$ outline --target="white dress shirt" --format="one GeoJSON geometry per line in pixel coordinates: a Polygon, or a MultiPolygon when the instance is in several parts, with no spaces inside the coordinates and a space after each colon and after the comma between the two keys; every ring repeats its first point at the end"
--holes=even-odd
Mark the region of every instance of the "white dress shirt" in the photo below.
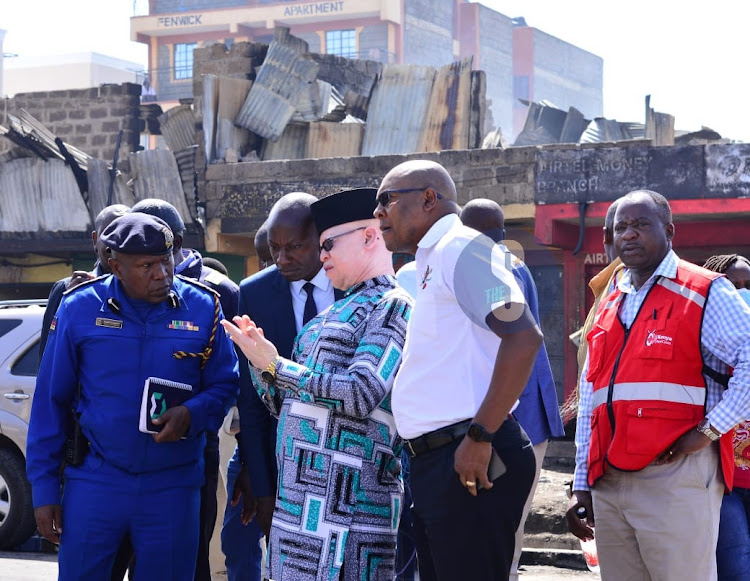
{"type": "Polygon", "coordinates": [[[474,417],[487,392],[501,339],[484,323],[487,315],[505,303],[525,304],[523,294],[513,275],[510,255],[490,239],[463,225],[457,215],[451,214],[437,221],[419,242],[416,258],[417,295],[408,326],[403,362],[396,377],[392,393],[392,408],[398,431],[403,438],[411,439],[448,425],[474,417]]]}
{"type": "Polygon", "coordinates": [[[299,332],[303,326],[304,309],[307,298],[307,293],[303,287],[307,282],[311,282],[315,287],[313,292],[313,296],[319,314],[320,313],[334,303],[334,291],[333,286],[330,280],[326,275],[322,267],[311,281],[301,280],[290,282],[290,288],[297,332],[299,332]]]}

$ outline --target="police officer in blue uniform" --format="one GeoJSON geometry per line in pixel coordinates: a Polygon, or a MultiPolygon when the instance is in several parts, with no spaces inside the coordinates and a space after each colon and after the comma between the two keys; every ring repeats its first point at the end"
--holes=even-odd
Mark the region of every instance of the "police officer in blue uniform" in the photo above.
{"type": "MultiPolygon", "coordinates": [[[[166,222],[174,235],[173,254],[175,273],[201,282],[217,293],[225,319],[231,320],[238,314],[239,300],[239,286],[218,271],[204,265],[202,255],[196,250],[183,247],[185,224],[177,209],[167,201],[155,198],[146,198],[136,203],[131,210],[160,218],[166,222]]],[[[205,482],[201,490],[200,527],[199,547],[194,581],[211,581],[210,552],[210,544],[217,516],[217,492],[220,458],[218,433],[214,431],[207,431],[204,455],[205,482]]]]}
{"type": "Polygon", "coordinates": [[[238,366],[233,346],[217,324],[223,317],[217,295],[196,281],[173,276],[173,234],[165,222],[147,214],[131,213],[114,220],[101,235],[111,254],[109,264],[114,274],[85,283],[66,293],[51,326],[47,348],[40,368],[30,421],[27,448],[27,473],[31,482],[37,525],[44,538],[59,544],[59,579],[107,580],[121,539],[129,533],[137,556],[135,579],[193,579],[198,542],[200,490],[204,479],[203,456],[206,431],[217,430],[238,387],[238,366]],[[139,431],[143,390],[148,377],[189,385],[191,396],[181,405],[171,407],[153,422],[162,429],[153,435],[139,431]],[[89,446],[81,465],[66,465],[61,475],[69,409],[74,405],[89,446]]]}

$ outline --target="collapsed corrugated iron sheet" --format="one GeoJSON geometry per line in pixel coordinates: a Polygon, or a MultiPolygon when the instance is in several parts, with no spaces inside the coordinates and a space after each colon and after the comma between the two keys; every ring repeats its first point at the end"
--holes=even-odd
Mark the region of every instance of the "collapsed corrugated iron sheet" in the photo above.
{"type": "Polygon", "coordinates": [[[265,59],[259,70],[258,75],[236,120],[237,125],[246,128],[263,137],[274,141],[278,140],[294,114],[296,105],[302,94],[309,91],[309,84],[315,80],[319,67],[309,56],[307,43],[300,39],[290,35],[287,28],[276,27],[274,40],[270,45],[265,59]]]}
{"type": "Polygon", "coordinates": [[[190,217],[197,220],[199,216],[197,205],[196,178],[196,158],[198,146],[195,145],[179,151],[173,152],[182,184],[183,198],[189,209],[189,214],[181,214],[186,220],[190,217]]]}
{"type": "Polygon", "coordinates": [[[168,110],[159,117],[161,125],[161,129],[166,145],[173,151],[179,151],[190,147],[195,144],[195,130],[196,120],[193,108],[189,105],[179,105],[168,110]]]}
{"type": "Polygon", "coordinates": [[[641,139],[645,138],[645,124],[620,122],[603,118],[596,118],[590,122],[580,138],[579,143],[590,143],[607,142],[624,140],[641,139]]]}
{"type": "Polygon", "coordinates": [[[137,201],[147,198],[159,198],[172,204],[184,219],[192,215],[187,205],[179,170],[175,157],[172,151],[165,149],[157,149],[136,152],[129,155],[131,173],[135,196],[137,201]]]}
{"type": "Polygon", "coordinates": [[[452,63],[438,69],[432,89],[418,147],[415,151],[425,152],[468,148],[471,116],[470,112],[471,98],[471,76],[472,56],[458,62],[452,63]]]}
{"type": "Polygon", "coordinates": [[[69,166],[63,160],[51,159],[46,161],[34,158],[20,158],[0,164],[0,233],[22,233],[73,232],[90,231],[92,222],[74,176],[69,166]]]}
{"type": "Polygon", "coordinates": [[[215,145],[216,131],[216,118],[218,110],[219,90],[219,77],[211,74],[207,74],[203,76],[203,93],[201,103],[201,108],[204,145],[204,149],[208,164],[224,157],[217,157],[215,145]]]}
{"type": "Polygon", "coordinates": [[[237,126],[235,121],[251,89],[253,83],[249,80],[221,77],[219,81],[218,108],[216,115],[216,143],[215,158],[226,159],[227,150],[231,149],[239,155],[244,155],[247,146],[251,139],[251,134],[247,129],[237,126]]]}
{"type": "Polygon", "coordinates": [[[367,122],[362,148],[362,155],[367,156],[409,153],[416,151],[420,142],[422,129],[436,72],[434,68],[428,66],[398,65],[384,65],[381,77],[375,85],[369,107],[367,122]]]}
{"type": "Polygon", "coordinates": [[[265,161],[270,160],[303,159],[306,155],[307,141],[309,129],[309,124],[288,124],[279,139],[275,141],[265,140],[262,147],[261,154],[261,160],[265,161]]]}
{"type": "Polygon", "coordinates": [[[102,209],[111,204],[122,204],[131,206],[135,203],[135,199],[122,174],[116,175],[113,186],[110,185],[111,179],[111,171],[108,164],[104,160],[93,158],[87,164],[88,185],[89,183],[88,207],[92,221],[102,209]]]}

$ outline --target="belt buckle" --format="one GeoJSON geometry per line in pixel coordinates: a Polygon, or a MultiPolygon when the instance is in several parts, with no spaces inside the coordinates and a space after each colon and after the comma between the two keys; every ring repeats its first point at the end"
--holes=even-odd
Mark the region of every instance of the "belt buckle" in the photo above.
{"type": "Polygon", "coordinates": [[[405,446],[412,457],[413,457],[417,456],[413,448],[410,440],[404,440],[405,444],[405,446]]]}

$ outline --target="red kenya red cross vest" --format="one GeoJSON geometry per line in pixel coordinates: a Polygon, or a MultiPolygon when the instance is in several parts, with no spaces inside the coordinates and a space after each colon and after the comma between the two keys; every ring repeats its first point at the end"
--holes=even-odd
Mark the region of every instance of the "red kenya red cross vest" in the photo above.
{"type": "MultiPolygon", "coordinates": [[[[680,260],[675,279],[660,277],[650,290],[628,331],[617,316],[623,295],[618,288],[600,303],[593,328],[587,336],[589,359],[587,380],[593,383],[593,409],[588,471],[588,481],[591,486],[604,474],[605,462],[618,469],[628,471],[640,470],[651,463],[677,439],[690,429],[694,429],[704,416],[707,394],[700,343],[703,313],[711,282],[720,275],[680,260]]],[[[722,464],[726,485],[731,490],[733,459],[730,434],[721,438],[722,464]]]]}

